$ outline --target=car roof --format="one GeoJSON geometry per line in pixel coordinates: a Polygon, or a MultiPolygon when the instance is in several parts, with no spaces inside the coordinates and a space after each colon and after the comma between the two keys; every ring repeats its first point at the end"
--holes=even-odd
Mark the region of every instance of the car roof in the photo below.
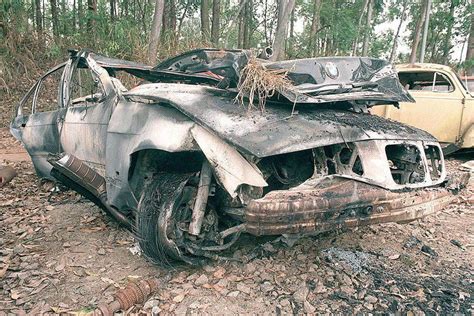
{"type": "Polygon", "coordinates": [[[448,66],[440,64],[430,63],[414,63],[410,64],[399,64],[395,65],[395,68],[399,71],[404,70],[402,71],[411,70],[437,70],[452,71],[452,68],[448,66]]]}

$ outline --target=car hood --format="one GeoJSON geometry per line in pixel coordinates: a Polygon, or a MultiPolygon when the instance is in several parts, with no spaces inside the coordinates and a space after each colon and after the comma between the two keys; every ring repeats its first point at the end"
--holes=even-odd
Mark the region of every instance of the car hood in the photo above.
{"type": "Polygon", "coordinates": [[[323,109],[317,106],[297,106],[293,116],[287,104],[274,102],[268,102],[265,112],[250,110],[235,102],[235,94],[227,90],[203,86],[184,84],[158,83],[154,84],[143,84],[125,93],[125,97],[132,101],[143,102],[143,98],[155,102],[149,106],[158,106],[154,103],[160,103],[174,107],[197,123],[236,147],[241,151],[259,157],[263,157],[345,142],[363,141],[373,139],[414,140],[437,141],[434,137],[426,132],[394,121],[390,121],[368,113],[356,113],[346,110],[338,110],[329,108],[323,109]]]}

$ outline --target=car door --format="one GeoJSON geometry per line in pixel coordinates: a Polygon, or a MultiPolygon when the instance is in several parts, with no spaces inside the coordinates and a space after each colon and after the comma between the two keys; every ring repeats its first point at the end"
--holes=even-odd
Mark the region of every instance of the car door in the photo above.
{"type": "Polygon", "coordinates": [[[464,94],[449,73],[439,70],[426,70],[406,71],[400,70],[398,74],[401,82],[408,90],[417,103],[400,103],[399,109],[390,106],[383,109],[374,109],[373,113],[411,125],[427,131],[437,138],[440,142],[447,143],[454,143],[458,140],[459,134],[459,129],[463,111],[464,103],[464,94]]]}
{"type": "Polygon", "coordinates": [[[85,162],[103,176],[105,175],[105,162],[107,131],[109,121],[116,102],[117,95],[111,82],[106,70],[98,65],[86,52],[75,58],[69,76],[69,84],[67,96],[67,107],[64,118],[64,123],[61,132],[61,142],[64,152],[72,154],[85,162]]]}
{"type": "Polygon", "coordinates": [[[52,166],[47,162],[47,158],[50,153],[56,153],[61,152],[61,147],[59,137],[58,119],[63,111],[62,94],[64,70],[69,66],[69,63],[63,63],[50,70],[33,85],[17,106],[15,116],[11,124],[10,129],[14,137],[21,141],[31,158],[38,176],[41,178],[53,179],[50,173],[52,166]]]}

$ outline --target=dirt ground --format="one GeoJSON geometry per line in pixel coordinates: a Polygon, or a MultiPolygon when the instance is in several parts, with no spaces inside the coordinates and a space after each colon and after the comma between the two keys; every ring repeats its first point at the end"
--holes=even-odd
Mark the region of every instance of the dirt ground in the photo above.
{"type": "MultiPolygon", "coordinates": [[[[143,305],[138,305],[127,312],[137,312],[169,314],[203,313],[210,314],[268,314],[402,312],[409,314],[460,313],[472,316],[474,309],[474,188],[472,184],[440,213],[409,224],[385,224],[303,238],[290,247],[280,239],[257,239],[247,235],[240,243],[231,260],[210,262],[207,266],[197,268],[181,267],[166,269],[154,266],[136,252],[134,239],[96,206],[71,192],[51,193],[48,184],[41,185],[26,154],[4,127],[0,131],[0,163],[14,166],[20,175],[0,191],[0,314],[89,312],[102,302],[111,302],[114,292],[131,280],[158,276],[162,284],[158,292],[143,305]]],[[[447,161],[450,172],[459,172],[459,165],[474,157],[460,156],[447,161]]]]}

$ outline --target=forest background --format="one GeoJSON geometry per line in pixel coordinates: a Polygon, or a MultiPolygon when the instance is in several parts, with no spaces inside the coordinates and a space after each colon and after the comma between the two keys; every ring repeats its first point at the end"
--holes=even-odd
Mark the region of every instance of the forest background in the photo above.
{"type": "Polygon", "coordinates": [[[67,49],[88,48],[109,56],[155,64],[160,60],[192,48],[203,47],[259,49],[272,45],[275,59],[288,59],[321,56],[359,55],[384,58],[396,63],[419,61],[422,42],[422,34],[427,22],[426,48],[423,55],[424,62],[448,64],[471,73],[474,62],[474,21],[472,15],[474,0],[251,0],[0,0],[0,93],[7,96],[4,101],[24,91],[34,79],[52,65],[67,58],[67,49]]]}

